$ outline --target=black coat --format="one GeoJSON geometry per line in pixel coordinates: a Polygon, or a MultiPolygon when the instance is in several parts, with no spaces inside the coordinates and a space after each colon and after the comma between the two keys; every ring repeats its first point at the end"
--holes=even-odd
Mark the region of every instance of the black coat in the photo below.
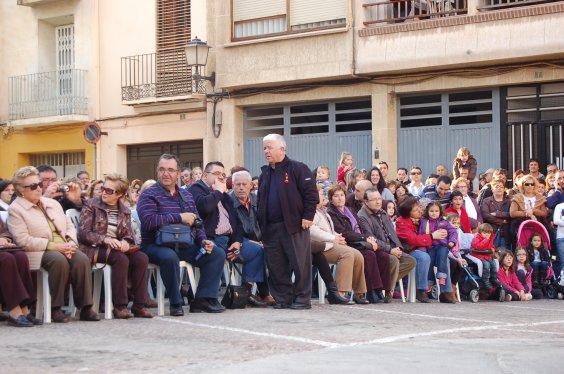
{"type": "MultiPolygon", "coordinates": [[[[340,234],[344,237],[348,245],[359,250],[368,249],[372,250],[372,246],[366,242],[366,237],[364,234],[356,232],[353,228],[350,220],[347,216],[340,212],[337,208],[332,205],[331,204],[328,208],[327,212],[330,216],[333,222],[335,231],[340,234]]],[[[360,224],[359,218],[355,213],[351,211],[351,212],[357,221],[358,224],[360,224]]]]}

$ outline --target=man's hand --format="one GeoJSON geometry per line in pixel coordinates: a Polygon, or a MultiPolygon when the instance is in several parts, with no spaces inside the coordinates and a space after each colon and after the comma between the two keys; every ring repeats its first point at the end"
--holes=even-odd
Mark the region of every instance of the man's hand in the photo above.
{"type": "Polygon", "coordinates": [[[81,197],[82,191],[79,185],[71,182],[66,185],[70,188],[69,189],[64,196],[69,200],[73,202],[75,205],[82,206],[82,202],[81,197]]]}
{"type": "Polygon", "coordinates": [[[208,254],[211,253],[214,247],[214,243],[212,241],[208,240],[203,240],[202,243],[201,242],[203,248],[205,249],[208,254]]]}
{"type": "Polygon", "coordinates": [[[57,191],[59,190],[61,186],[58,182],[54,182],[48,187],[43,191],[43,196],[50,198],[56,199],[57,198],[63,196],[63,193],[57,191]]]}
{"type": "Polygon", "coordinates": [[[237,242],[233,242],[227,250],[227,259],[232,262],[236,260],[238,257],[241,247],[241,243],[237,242]]]}
{"type": "Polygon", "coordinates": [[[304,230],[308,229],[312,226],[313,222],[314,221],[306,220],[307,219],[302,219],[302,227],[304,230]]]}
{"type": "Polygon", "coordinates": [[[227,188],[226,186],[226,182],[223,181],[223,183],[220,179],[216,179],[213,185],[212,184],[212,189],[216,191],[220,191],[222,193],[226,192],[227,188]]]}
{"type": "Polygon", "coordinates": [[[374,237],[370,236],[371,237],[366,238],[366,242],[370,244],[371,244],[373,251],[377,251],[378,249],[378,245],[376,239],[374,237]]]}
{"type": "Polygon", "coordinates": [[[180,213],[181,218],[182,222],[191,226],[192,226],[194,222],[197,217],[194,213],[184,212],[186,213],[180,213]]]}
{"type": "Polygon", "coordinates": [[[390,255],[392,255],[398,258],[398,259],[402,257],[403,252],[402,251],[399,247],[395,247],[390,250],[390,255]]]}
{"type": "Polygon", "coordinates": [[[441,240],[446,238],[448,234],[446,229],[440,229],[435,231],[431,234],[433,239],[436,240],[441,240]]]}

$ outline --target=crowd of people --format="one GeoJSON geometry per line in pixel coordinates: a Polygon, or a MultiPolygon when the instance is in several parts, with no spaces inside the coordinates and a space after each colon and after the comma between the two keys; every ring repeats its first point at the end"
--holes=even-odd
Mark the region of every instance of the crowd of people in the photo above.
{"type": "Polygon", "coordinates": [[[168,296],[170,316],[184,316],[180,261],[186,261],[200,269],[200,277],[188,311],[215,313],[226,311],[218,299],[225,261],[242,265],[241,282],[249,290],[248,306],[282,309],[311,309],[313,274],[317,274],[326,284],[328,301],[333,304],[392,303],[399,285],[413,271],[417,301],[428,304],[433,296],[445,303],[457,303],[456,288],[470,268],[475,268],[482,299],[505,301],[546,298],[550,278],[557,282],[564,265],[564,172],[551,163],[545,176],[540,172],[538,160],[530,159],[528,171],[514,170],[512,177],[503,168],[489,169],[478,175],[479,161],[463,146],[454,157],[451,172],[442,164],[423,181],[423,170],[417,166],[398,168],[394,176],[384,160],[368,171],[355,168],[353,153],[343,152],[333,180],[330,166],[321,165],[312,171],[304,163],[287,157],[284,137],[272,133],[263,139],[265,163],[258,178],[243,167],[233,167],[228,177],[221,161],[208,162],[204,168],[182,168],[182,163],[175,155],[163,154],[158,161],[155,180],[131,180],[115,172],[93,181],[85,170],[74,177],[58,178],[56,170],[48,165],[21,167],[10,180],[0,180],[0,211],[8,212],[6,222],[0,220],[0,303],[9,326],[29,327],[43,323],[33,315],[36,294],[30,270],[48,270],[53,322],[66,323],[69,319],[63,310],[68,282],[72,285],[73,299],[80,311],[79,320],[99,321],[98,310],[93,310],[92,265],[111,265],[112,311],[115,318],[152,318],[155,304],[148,296],[148,263],[157,264],[168,296]],[[519,237],[523,222],[533,222],[532,228],[523,244],[519,237]],[[77,227],[65,212],[74,209],[81,213],[77,227]],[[176,240],[166,239],[168,230],[176,230],[176,240]]]}

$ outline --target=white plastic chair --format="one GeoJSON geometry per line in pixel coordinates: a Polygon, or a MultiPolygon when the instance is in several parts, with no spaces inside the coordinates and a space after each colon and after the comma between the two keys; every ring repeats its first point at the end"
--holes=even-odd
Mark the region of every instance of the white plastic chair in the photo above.
{"type": "Polygon", "coordinates": [[[92,269],[94,277],[93,292],[94,311],[97,313],[99,309],[101,291],[102,277],[103,275],[104,283],[105,305],[104,318],[109,320],[113,318],[112,309],[113,309],[112,298],[111,276],[112,270],[110,265],[105,265],[100,263],[96,263],[92,269]]]}
{"type": "Polygon", "coordinates": [[[79,211],[75,209],[68,209],[65,213],[67,217],[69,217],[74,225],[77,231],[79,230],[80,218],[80,211],[79,211]]]}
{"type": "MultiPolygon", "coordinates": [[[[47,270],[43,268],[39,268],[37,272],[37,295],[36,314],[38,319],[43,319],[44,323],[51,323],[51,298],[49,286],[49,274],[47,270]]],[[[74,302],[72,286],[69,286],[69,304],[68,309],[70,310],[72,318],[76,316],[76,309],[74,302]]]]}
{"type": "Polygon", "coordinates": [[[416,293],[415,276],[416,278],[415,268],[409,272],[407,276],[408,278],[408,294],[406,299],[403,284],[403,279],[404,278],[398,279],[398,283],[400,290],[402,301],[403,302],[410,302],[414,303],[416,299],[416,293]]]}
{"type": "MultiPolygon", "coordinates": [[[[157,314],[160,316],[164,316],[164,285],[161,276],[160,271],[160,267],[154,264],[150,263],[148,266],[148,270],[156,273],[157,291],[156,299],[158,304],[157,309],[157,314]]],[[[195,295],[197,288],[197,282],[196,275],[193,268],[191,264],[185,261],[179,261],[180,272],[181,276],[180,277],[179,288],[182,284],[183,274],[185,269],[187,272],[191,287],[195,295]]]]}
{"type": "Polygon", "coordinates": [[[7,223],[8,216],[8,212],[6,211],[0,211],[0,219],[5,223],[7,223]]]}

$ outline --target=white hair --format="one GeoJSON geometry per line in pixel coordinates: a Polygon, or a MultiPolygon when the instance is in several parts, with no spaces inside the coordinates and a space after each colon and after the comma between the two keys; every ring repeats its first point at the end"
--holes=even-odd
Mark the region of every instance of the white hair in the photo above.
{"type": "Polygon", "coordinates": [[[278,134],[269,134],[263,138],[263,143],[265,143],[268,141],[273,141],[276,143],[281,145],[282,147],[286,148],[286,144],[285,140],[283,136],[278,134]]]}
{"type": "Polygon", "coordinates": [[[249,172],[245,170],[240,170],[242,171],[235,172],[232,176],[232,182],[235,183],[235,180],[239,177],[243,178],[248,181],[252,181],[252,177],[250,173],[249,172]]]}

